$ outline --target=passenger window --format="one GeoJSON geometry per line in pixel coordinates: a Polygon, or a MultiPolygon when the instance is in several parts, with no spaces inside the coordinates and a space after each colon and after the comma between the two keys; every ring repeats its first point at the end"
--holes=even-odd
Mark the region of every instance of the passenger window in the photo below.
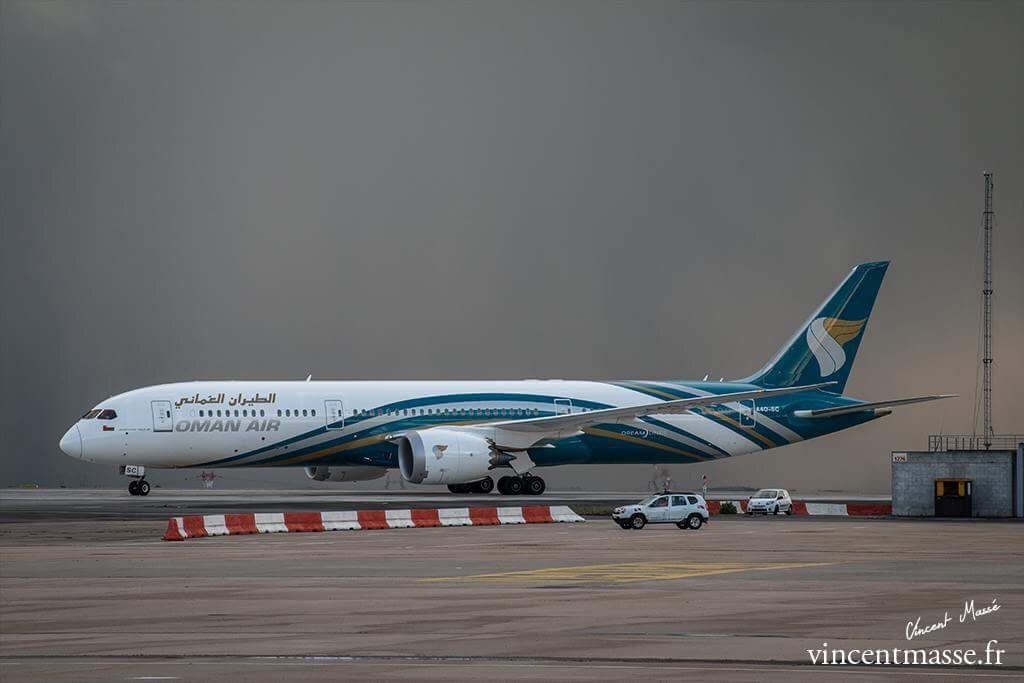
{"type": "Polygon", "coordinates": [[[290,417],[291,416],[291,412],[290,409],[286,409],[285,411],[285,415],[286,417],[290,417]]]}
{"type": "Polygon", "coordinates": [[[315,409],[311,409],[310,414],[311,412],[311,416],[315,416],[316,414],[316,413],[315,409]]]}
{"type": "Polygon", "coordinates": [[[265,416],[265,412],[262,408],[260,411],[260,416],[263,417],[265,416]]]}
{"type": "Polygon", "coordinates": [[[688,502],[692,505],[695,505],[699,503],[698,499],[694,496],[688,496],[687,498],[688,502]]]}
{"type": "Polygon", "coordinates": [[[239,410],[235,409],[234,412],[234,416],[237,417],[239,416],[239,410]]]}
{"type": "Polygon", "coordinates": [[[658,499],[651,504],[650,507],[655,508],[664,507],[668,507],[669,498],[666,496],[658,499]]]}
{"type": "Polygon", "coordinates": [[[115,411],[110,409],[105,409],[100,411],[96,417],[102,420],[109,420],[114,419],[118,416],[115,411]]]}
{"type": "Polygon", "coordinates": [[[305,409],[302,410],[302,414],[305,418],[307,415],[307,410],[305,409]]]}
{"type": "Polygon", "coordinates": [[[685,506],[687,503],[686,497],[682,496],[672,496],[672,506],[685,506]]]}
{"type": "Polygon", "coordinates": [[[283,410],[279,409],[277,411],[277,416],[280,417],[282,416],[282,411],[283,410]]]}

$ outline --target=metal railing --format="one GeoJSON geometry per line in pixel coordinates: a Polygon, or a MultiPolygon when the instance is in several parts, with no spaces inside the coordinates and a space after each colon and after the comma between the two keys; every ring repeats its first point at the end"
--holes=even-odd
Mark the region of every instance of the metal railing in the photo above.
{"type": "Polygon", "coordinates": [[[974,434],[943,434],[941,435],[930,435],[928,439],[928,450],[932,452],[939,451],[972,451],[995,450],[1016,450],[1019,444],[1024,442],[1024,435],[991,435],[987,436],[974,434]]]}

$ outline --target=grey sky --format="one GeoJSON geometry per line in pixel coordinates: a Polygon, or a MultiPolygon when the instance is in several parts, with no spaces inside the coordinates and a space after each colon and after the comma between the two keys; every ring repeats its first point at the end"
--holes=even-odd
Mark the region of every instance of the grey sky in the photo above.
{"type": "MultiPolygon", "coordinates": [[[[826,439],[710,465],[672,468],[678,480],[691,485],[707,470],[713,483],[785,484],[793,488],[888,490],[888,451],[923,447],[930,432],[970,430],[975,383],[982,169],[996,171],[996,429],[1024,432],[1024,268],[1024,133],[1024,3],[706,3],[654,2],[52,3],[4,1],[0,7],[0,207],[3,332],[0,484],[117,484],[113,472],[63,457],[56,442],[75,417],[104,397],[140,385],[197,378],[594,378],[740,377],[762,364],[856,261],[893,259],[848,390],[866,399],[958,391],[963,399],[902,410],[885,420],[826,439]]],[[[651,466],[559,469],[548,477],[553,486],[643,486],[651,466]]],[[[249,470],[230,477],[305,485],[301,470],[264,474],[249,470]]],[[[197,472],[155,475],[170,486],[197,472]]]]}

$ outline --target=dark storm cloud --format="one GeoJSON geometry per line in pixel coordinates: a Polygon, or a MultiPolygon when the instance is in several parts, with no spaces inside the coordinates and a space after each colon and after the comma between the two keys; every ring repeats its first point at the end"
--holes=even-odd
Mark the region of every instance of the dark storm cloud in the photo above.
{"type": "MultiPolygon", "coordinates": [[[[56,441],[77,415],[104,397],[139,385],[194,378],[559,378],[744,376],[767,358],[854,263],[872,258],[894,260],[848,390],[869,399],[953,390],[964,399],[903,410],[884,421],[820,441],[707,466],[713,484],[779,482],[798,488],[887,490],[889,449],[923,447],[927,433],[970,429],[975,380],[981,170],[997,171],[997,429],[1020,431],[1024,355],[1017,351],[1024,329],[1022,89],[1024,4],[893,3],[81,3],[4,2],[0,10],[0,84],[2,95],[3,462],[0,483],[112,483],[113,473],[60,455],[56,441]]],[[[650,467],[561,469],[552,483],[607,487],[646,483],[650,467]]],[[[676,467],[677,480],[693,484],[703,467],[676,467]]],[[[298,471],[272,475],[278,482],[305,483],[298,471]]],[[[181,483],[185,475],[166,472],[160,482],[181,483]]]]}

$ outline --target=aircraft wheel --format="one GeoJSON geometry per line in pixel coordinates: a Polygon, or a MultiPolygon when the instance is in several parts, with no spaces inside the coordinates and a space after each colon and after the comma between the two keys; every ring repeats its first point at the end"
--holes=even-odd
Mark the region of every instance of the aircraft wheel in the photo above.
{"type": "Polygon", "coordinates": [[[546,484],[542,478],[534,476],[530,476],[525,481],[525,492],[531,495],[542,495],[546,489],[546,484]]]}
{"type": "Polygon", "coordinates": [[[646,524],[646,518],[640,514],[635,514],[630,519],[630,524],[631,528],[638,530],[642,529],[646,524]]]}
{"type": "Polygon", "coordinates": [[[523,493],[524,483],[522,479],[518,477],[508,477],[506,482],[504,494],[507,495],[520,495],[523,493]]]}
{"type": "Polygon", "coordinates": [[[483,479],[469,485],[471,492],[481,494],[488,494],[492,492],[494,488],[494,482],[492,478],[488,476],[483,479]]]}
{"type": "Polygon", "coordinates": [[[149,483],[144,480],[140,480],[137,487],[138,495],[145,496],[149,494],[151,488],[149,483]]]}
{"type": "Polygon", "coordinates": [[[139,495],[139,490],[138,481],[133,479],[129,482],[128,487],[128,491],[132,496],[139,495]]]}

